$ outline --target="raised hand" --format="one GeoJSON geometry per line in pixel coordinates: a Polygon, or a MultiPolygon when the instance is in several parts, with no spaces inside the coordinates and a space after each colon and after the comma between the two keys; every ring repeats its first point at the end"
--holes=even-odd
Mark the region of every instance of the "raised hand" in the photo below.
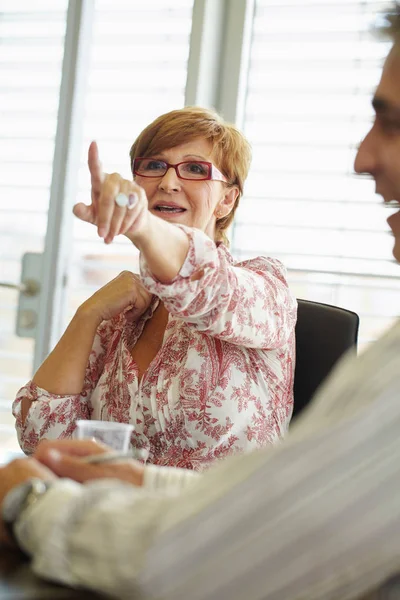
{"type": "Polygon", "coordinates": [[[112,242],[115,236],[129,233],[129,237],[134,243],[134,238],[145,226],[149,215],[147,199],[144,190],[133,181],[122,178],[118,173],[108,174],[104,172],[99,157],[97,144],[94,140],[89,146],[88,159],[88,165],[91,176],[91,204],[88,206],[82,203],[76,204],[73,209],[74,215],[84,221],[96,225],[98,230],[98,234],[107,244],[112,242]]]}
{"type": "Polygon", "coordinates": [[[139,276],[128,271],[123,271],[119,275],[97,291],[87,300],[81,305],[81,309],[93,316],[95,316],[99,323],[103,320],[108,320],[119,314],[128,307],[131,306],[135,319],[139,318],[146,310],[150,305],[152,296],[143,286],[139,276]]]}

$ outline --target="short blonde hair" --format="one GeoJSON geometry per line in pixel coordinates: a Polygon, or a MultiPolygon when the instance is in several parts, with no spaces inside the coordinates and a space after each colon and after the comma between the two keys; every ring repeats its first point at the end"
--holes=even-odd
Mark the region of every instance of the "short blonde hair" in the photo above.
{"type": "Polygon", "coordinates": [[[244,135],[233,125],[226,122],[213,110],[194,106],[172,111],[162,115],[156,119],[142,131],[130,149],[131,167],[135,157],[155,155],[163,151],[198,138],[204,138],[212,144],[213,149],[212,154],[215,165],[225,176],[228,181],[227,186],[237,186],[239,193],[231,211],[227,216],[217,220],[216,227],[216,241],[221,241],[227,245],[229,244],[225,232],[232,222],[241,196],[243,195],[244,185],[251,164],[251,147],[244,135]]]}

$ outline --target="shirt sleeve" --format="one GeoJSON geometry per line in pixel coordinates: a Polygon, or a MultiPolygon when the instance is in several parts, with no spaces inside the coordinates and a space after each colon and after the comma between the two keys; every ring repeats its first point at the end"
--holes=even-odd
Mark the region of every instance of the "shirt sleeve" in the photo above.
{"type": "Polygon", "coordinates": [[[188,486],[193,484],[198,478],[200,474],[194,471],[186,469],[166,467],[159,467],[151,464],[147,464],[145,469],[143,487],[150,491],[176,490],[181,491],[188,486]]]}
{"type": "Polygon", "coordinates": [[[58,480],[42,498],[25,511],[16,528],[16,535],[22,546],[32,557],[34,569],[39,575],[75,586],[83,586],[122,598],[131,598],[140,593],[147,597],[169,600],[221,600],[300,598],[327,600],[361,597],[367,590],[376,588],[398,570],[400,555],[400,497],[399,474],[400,452],[400,406],[398,399],[400,376],[396,354],[400,337],[399,327],[396,338],[355,360],[348,360],[316,398],[316,409],[307,412],[284,442],[272,448],[228,459],[180,490],[175,485],[161,489],[137,488],[109,479],[82,485],[66,480],[58,480]],[[340,419],[340,405],[347,408],[340,419]],[[334,405],[335,415],[329,419],[334,405]]]}
{"type": "Polygon", "coordinates": [[[23,451],[28,454],[33,453],[41,439],[57,439],[70,438],[75,430],[75,423],[77,419],[90,419],[90,412],[88,402],[104,367],[104,359],[115,325],[115,321],[104,321],[97,330],[86,370],[83,388],[80,394],[68,395],[53,394],[39,387],[32,381],[28,382],[25,386],[20,389],[12,406],[12,411],[16,421],[16,429],[19,443],[23,451]],[[30,399],[31,404],[24,423],[22,422],[21,409],[21,403],[24,398],[30,399]]]}
{"type": "Polygon", "coordinates": [[[283,346],[292,334],[296,323],[297,303],[287,285],[285,268],[278,260],[262,257],[234,265],[230,254],[223,245],[218,246],[200,230],[179,226],[187,233],[189,240],[188,254],[179,274],[170,284],[163,284],[153,277],[142,255],[140,260],[142,281],[149,291],[161,298],[170,313],[184,320],[193,327],[200,331],[238,345],[257,348],[274,349],[283,346]]]}

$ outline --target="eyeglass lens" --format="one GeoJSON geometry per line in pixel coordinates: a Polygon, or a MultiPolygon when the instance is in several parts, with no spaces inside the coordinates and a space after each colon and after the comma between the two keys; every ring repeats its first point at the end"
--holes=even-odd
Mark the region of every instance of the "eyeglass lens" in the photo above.
{"type": "MultiPolygon", "coordinates": [[[[185,179],[205,179],[209,178],[210,165],[208,163],[200,161],[186,161],[175,166],[179,177],[185,179]]],[[[162,177],[172,165],[169,165],[163,161],[151,159],[136,159],[134,165],[134,170],[136,174],[148,177],[162,177]]]]}

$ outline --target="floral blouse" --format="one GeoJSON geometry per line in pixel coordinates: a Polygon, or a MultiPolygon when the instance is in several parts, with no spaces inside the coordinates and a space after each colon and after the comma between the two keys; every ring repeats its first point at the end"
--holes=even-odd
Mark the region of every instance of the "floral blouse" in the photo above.
{"type": "Polygon", "coordinates": [[[103,321],[96,334],[86,371],[82,392],[77,395],[54,395],[38,387],[31,381],[18,392],[13,408],[20,445],[25,452],[32,453],[41,439],[69,438],[73,435],[76,419],[96,419],[132,423],[135,427],[131,440],[132,446],[149,451],[148,461],[153,464],[202,470],[212,461],[234,453],[247,451],[276,442],[285,434],[292,412],[295,357],[295,328],[297,304],[286,283],[284,266],[277,260],[261,257],[235,264],[225,245],[216,244],[201,231],[182,226],[190,240],[188,255],[180,272],[171,284],[162,284],[154,278],[141,256],[141,277],[146,288],[154,295],[150,308],[135,322],[129,309],[109,321],[103,321]],[[137,368],[130,351],[161,300],[170,313],[161,348],[139,381],[137,368]],[[24,397],[33,400],[24,424],[21,419],[21,401],[24,397]]]}

